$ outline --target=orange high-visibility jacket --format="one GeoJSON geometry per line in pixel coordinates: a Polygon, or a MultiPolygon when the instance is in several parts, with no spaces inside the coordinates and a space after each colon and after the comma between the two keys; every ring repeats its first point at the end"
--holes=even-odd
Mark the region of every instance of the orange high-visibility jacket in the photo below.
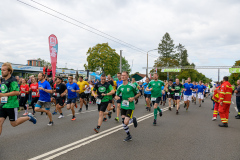
{"type": "Polygon", "coordinates": [[[230,83],[227,81],[225,81],[221,86],[220,94],[219,99],[220,97],[220,103],[222,102],[226,104],[231,104],[232,91],[232,87],[230,83]]]}
{"type": "Polygon", "coordinates": [[[220,87],[217,87],[214,91],[214,93],[212,99],[212,100],[217,103],[221,102],[219,101],[220,87]]]}

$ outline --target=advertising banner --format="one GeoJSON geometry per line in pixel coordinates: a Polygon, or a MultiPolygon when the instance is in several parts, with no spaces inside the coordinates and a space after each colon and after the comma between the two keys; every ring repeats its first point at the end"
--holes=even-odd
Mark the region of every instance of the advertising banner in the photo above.
{"type": "Polygon", "coordinates": [[[56,36],[52,34],[52,35],[49,36],[49,45],[50,55],[52,68],[52,72],[53,80],[55,79],[56,69],[57,61],[58,45],[57,37],[56,36]]]}

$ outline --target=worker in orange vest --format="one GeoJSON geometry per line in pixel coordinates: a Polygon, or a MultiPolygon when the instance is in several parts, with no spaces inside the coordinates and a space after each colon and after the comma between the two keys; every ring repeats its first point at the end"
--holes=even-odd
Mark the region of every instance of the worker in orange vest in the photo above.
{"type": "Polygon", "coordinates": [[[222,123],[223,124],[219,124],[219,127],[228,127],[228,123],[229,111],[231,103],[232,91],[232,87],[230,83],[228,82],[228,78],[226,75],[223,79],[223,82],[221,86],[219,99],[220,101],[219,109],[219,113],[222,123]]]}
{"type": "Polygon", "coordinates": [[[217,118],[219,106],[219,101],[220,103],[219,98],[220,90],[220,86],[218,87],[214,90],[214,93],[212,99],[215,103],[214,107],[213,116],[212,120],[215,121],[217,118]]]}

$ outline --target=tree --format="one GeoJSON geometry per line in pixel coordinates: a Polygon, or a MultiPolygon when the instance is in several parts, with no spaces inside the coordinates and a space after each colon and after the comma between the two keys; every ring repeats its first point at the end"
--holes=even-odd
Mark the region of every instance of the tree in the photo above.
{"type": "MultiPolygon", "coordinates": [[[[94,72],[99,71],[102,73],[104,71],[106,75],[110,74],[112,76],[119,72],[120,61],[120,57],[115,51],[115,49],[113,49],[107,44],[109,43],[104,43],[102,44],[98,44],[95,46],[89,49],[87,53],[87,60],[88,64],[84,64],[85,69],[88,69],[94,72]]],[[[125,70],[129,70],[130,68],[130,66],[125,58],[123,56],[122,60],[123,64],[123,69],[125,70]]]]}
{"type": "MultiPolygon", "coordinates": [[[[229,76],[229,81],[232,85],[233,84],[237,85],[237,80],[239,80],[240,78],[240,73],[231,73],[230,78],[229,76]]],[[[235,61],[234,67],[235,66],[240,66],[240,60],[239,60],[235,61]]]]}
{"type": "Polygon", "coordinates": [[[40,62],[40,67],[47,66],[51,66],[51,63],[40,58],[36,59],[42,62],[40,62]]]}
{"type": "MultiPolygon", "coordinates": [[[[131,71],[130,66],[128,62],[125,58],[126,57],[122,57],[122,71],[127,71],[129,74],[131,71]]],[[[119,66],[118,64],[119,68],[120,68],[120,59],[119,61],[119,66]]],[[[120,69],[119,69],[119,70],[120,70],[120,69]]]]}

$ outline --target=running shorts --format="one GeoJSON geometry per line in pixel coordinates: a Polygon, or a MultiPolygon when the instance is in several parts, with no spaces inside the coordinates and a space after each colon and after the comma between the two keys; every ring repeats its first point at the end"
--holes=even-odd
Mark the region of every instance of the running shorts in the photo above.
{"type": "Polygon", "coordinates": [[[18,108],[4,108],[0,107],[0,118],[2,118],[7,119],[5,118],[9,117],[9,120],[12,121],[16,121],[18,118],[18,108]]]}
{"type": "Polygon", "coordinates": [[[129,110],[131,109],[125,110],[126,109],[121,109],[121,115],[125,115],[127,117],[132,118],[132,117],[134,110],[129,110]]]}

